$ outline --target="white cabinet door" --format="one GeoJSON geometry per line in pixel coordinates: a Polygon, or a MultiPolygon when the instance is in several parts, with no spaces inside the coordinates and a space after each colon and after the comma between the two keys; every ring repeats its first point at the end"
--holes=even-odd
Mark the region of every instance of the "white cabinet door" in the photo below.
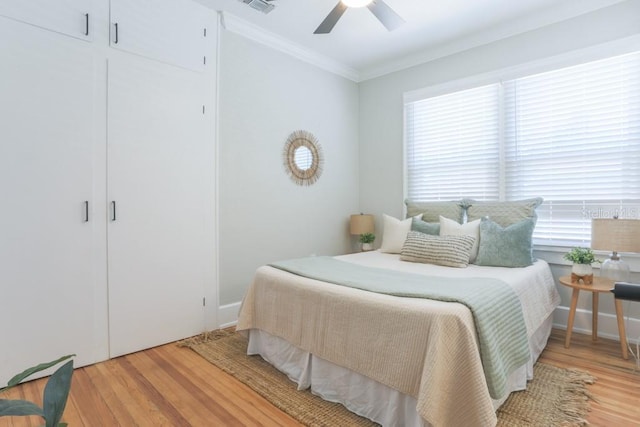
{"type": "Polygon", "coordinates": [[[95,330],[94,303],[98,299],[93,271],[93,234],[96,223],[91,216],[86,222],[85,201],[89,203],[89,214],[92,206],[92,164],[93,58],[89,44],[0,16],[0,196],[1,200],[0,221],[0,384],[4,385],[10,377],[27,367],[71,353],[77,353],[76,365],[84,365],[106,357],[106,345],[104,355],[96,354],[95,340],[105,340],[107,330],[95,330]]]}
{"type": "MultiPolygon", "coordinates": [[[[0,0],[0,15],[26,23],[81,39],[92,39],[92,6],[93,0],[0,0]]],[[[11,37],[16,38],[15,33],[11,37]]]]}
{"type": "Polygon", "coordinates": [[[206,30],[211,14],[211,10],[191,0],[111,0],[111,46],[120,49],[149,58],[191,69],[200,71],[204,69],[207,61],[215,67],[215,58],[205,59],[206,53],[206,30]]]}
{"type": "Polygon", "coordinates": [[[205,138],[207,115],[203,113],[203,74],[137,57],[128,57],[126,63],[119,58],[110,60],[108,68],[108,198],[110,205],[108,232],[108,253],[110,352],[113,357],[197,334],[204,330],[204,315],[203,298],[208,266],[213,260],[206,258],[213,241],[208,231],[213,218],[208,216],[206,207],[213,195],[210,191],[213,167],[213,142],[205,138]]]}

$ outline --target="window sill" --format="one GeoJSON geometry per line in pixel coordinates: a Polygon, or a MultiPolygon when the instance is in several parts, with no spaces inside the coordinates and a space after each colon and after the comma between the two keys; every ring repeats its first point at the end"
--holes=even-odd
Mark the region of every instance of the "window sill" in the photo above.
{"type": "MultiPolygon", "coordinates": [[[[560,246],[538,245],[534,245],[533,250],[535,256],[546,261],[550,264],[564,266],[571,266],[572,263],[564,259],[564,254],[570,251],[573,246],[560,246]]],[[[622,254],[622,258],[630,265],[631,273],[640,273],[640,254],[635,253],[629,254],[622,254]]],[[[598,259],[606,259],[610,254],[609,252],[601,251],[594,251],[598,259]]],[[[600,267],[598,263],[593,264],[594,269],[599,270],[600,267]]]]}

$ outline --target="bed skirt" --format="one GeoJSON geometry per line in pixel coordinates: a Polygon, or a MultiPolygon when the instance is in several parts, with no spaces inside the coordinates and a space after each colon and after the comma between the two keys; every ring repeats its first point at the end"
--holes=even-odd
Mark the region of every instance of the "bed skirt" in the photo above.
{"type": "MultiPolygon", "coordinates": [[[[286,340],[257,329],[250,329],[249,334],[249,342],[247,354],[254,355],[258,354],[297,383],[300,390],[310,388],[311,392],[328,401],[341,403],[351,411],[385,426],[427,427],[431,426],[416,411],[416,398],[398,391],[358,373],[325,360],[289,344],[286,340]]],[[[529,362],[512,373],[508,381],[508,392],[526,389],[526,381],[533,377],[533,366],[545,347],[551,331],[553,315],[550,315],[529,339],[531,358],[529,362]]],[[[495,410],[508,398],[508,393],[504,398],[492,401],[495,410]]]]}

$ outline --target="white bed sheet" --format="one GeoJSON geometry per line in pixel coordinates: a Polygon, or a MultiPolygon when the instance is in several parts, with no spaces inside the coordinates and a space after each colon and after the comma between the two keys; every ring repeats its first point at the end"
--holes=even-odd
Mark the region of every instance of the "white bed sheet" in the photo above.
{"type": "MultiPolygon", "coordinates": [[[[249,354],[258,354],[285,373],[303,389],[310,387],[313,392],[328,400],[342,403],[352,411],[371,419],[385,426],[429,426],[416,412],[416,399],[343,367],[336,365],[290,345],[287,341],[264,332],[253,329],[250,333],[249,354]]],[[[532,355],[531,360],[510,376],[510,391],[525,389],[527,380],[532,378],[534,364],[545,345],[551,329],[551,319],[553,311],[560,301],[550,269],[544,261],[539,260],[532,266],[525,268],[486,267],[471,265],[467,268],[460,269],[399,261],[399,256],[375,251],[335,257],[342,260],[362,265],[401,271],[447,277],[493,277],[504,281],[514,289],[521,302],[532,355]]],[[[506,399],[507,395],[502,400],[493,402],[496,409],[506,399]]]]}
{"type": "MultiPolygon", "coordinates": [[[[400,392],[365,376],[317,357],[290,344],[285,340],[260,330],[252,329],[249,333],[249,342],[247,354],[261,356],[297,384],[299,390],[311,389],[312,393],[317,395],[328,401],[340,403],[354,413],[372,420],[386,427],[432,427],[416,411],[417,401],[414,397],[400,392]]],[[[545,347],[551,330],[553,317],[551,314],[530,339],[529,343],[532,356],[531,361],[514,372],[509,378],[507,387],[510,392],[526,389],[526,381],[532,379],[533,365],[545,347]]],[[[509,394],[502,399],[493,401],[495,410],[505,402],[509,394]]]]}

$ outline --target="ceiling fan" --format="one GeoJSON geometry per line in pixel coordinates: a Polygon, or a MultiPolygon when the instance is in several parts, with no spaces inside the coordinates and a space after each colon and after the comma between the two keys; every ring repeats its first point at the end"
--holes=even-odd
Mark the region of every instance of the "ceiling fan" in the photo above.
{"type": "Polygon", "coordinates": [[[340,0],[338,3],[313,33],[315,34],[329,34],[337,22],[347,9],[366,6],[387,29],[391,31],[397,28],[405,22],[399,15],[395,12],[382,0],[340,0]]]}

